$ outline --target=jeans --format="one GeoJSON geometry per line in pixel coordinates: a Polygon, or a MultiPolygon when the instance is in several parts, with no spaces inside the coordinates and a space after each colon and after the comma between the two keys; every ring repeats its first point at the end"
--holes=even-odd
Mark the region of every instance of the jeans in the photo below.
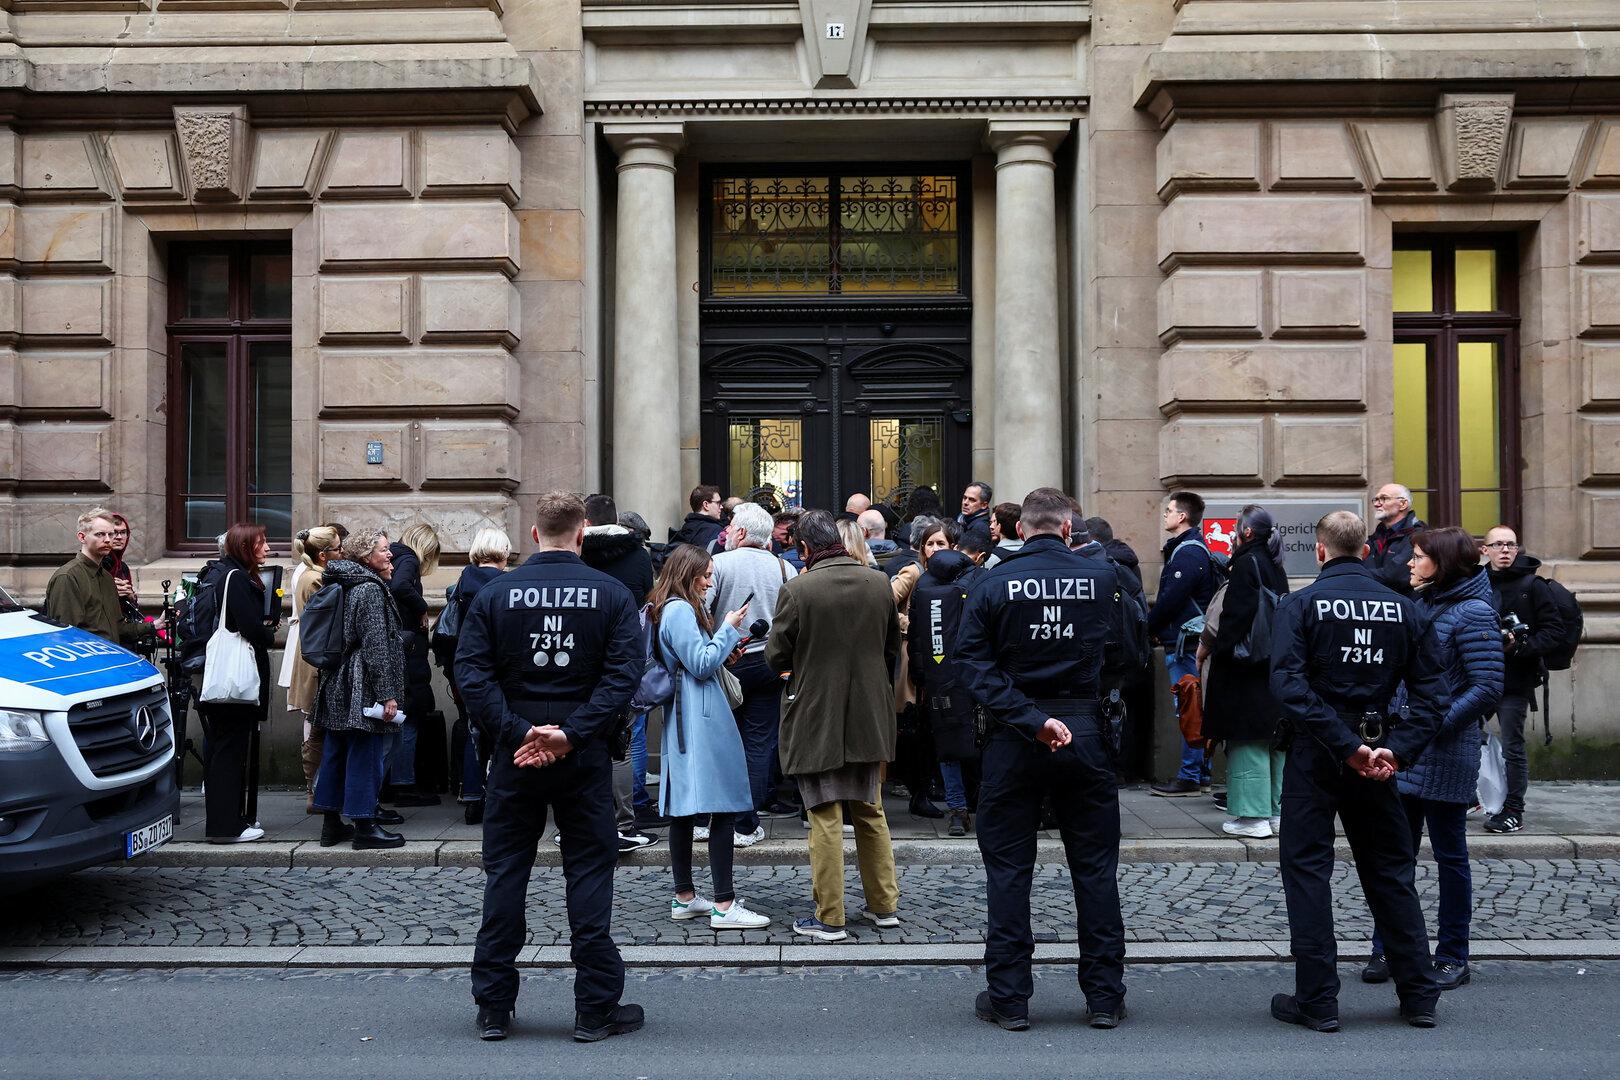
{"type": "Polygon", "coordinates": [[[952,811],[965,811],[967,807],[966,789],[961,764],[957,761],[943,761],[938,765],[944,789],[947,808],[952,811]]]}
{"type": "Polygon", "coordinates": [[[356,730],[332,730],[325,733],[323,758],[316,777],[314,803],[316,810],[341,813],[351,820],[369,820],[375,817],[379,790],[379,762],[387,736],[356,730]]]}
{"type": "Polygon", "coordinates": [[[636,811],[642,811],[652,806],[652,801],[646,786],[648,757],[647,736],[648,713],[640,713],[634,719],[631,730],[630,757],[633,785],[632,792],[633,804],[636,811]]]}
{"type": "MultiPolygon", "coordinates": [[[[732,901],[735,897],[733,878],[733,814],[713,814],[708,816],[710,832],[708,846],[713,901],[721,903],[732,901]]],[[[694,828],[699,819],[695,816],[672,819],[669,834],[671,868],[676,892],[694,892],[692,863],[694,828]]]]}
{"type": "Polygon", "coordinates": [[[1504,694],[1498,707],[1497,713],[1504,753],[1507,790],[1502,811],[1523,814],[1528,783],[1528,765],[1525,729],[1532,699],[1518,694],[1504,694]]]}
{"type": "MultiPolygon", "coordinates": [[[[1434,962],[1461,965],[1468,963],[1471,916],[1471,870],[1467,848],[1466,818],[1467,808],[1464,804],[1434,801],[1404,795],[1400,797],[1409,826],[1413,852],[1417,850],[1426,822],[1436,865],[1439,895],[1434,962]]],[[[1379,928],[1376,923],[1371,946],[1376,954],[1385,952],[1379,928]]]]}
{"type": "Polygon", "coordinates": [[[772,795],[771,764],[777,754],[780,718],[780,701],[784,684],[777,674],[767,667],[762,653],[744,656],[732,669],[744,691],[743,705],[735,712],[748,768],[750,791],[754,810],[736,817],[735,830],[745,836],[759,828],[758,809],[769,804],[772,795]]]}
{"type": "MultiPolygon", "coordinates": [[[[396,786],[411,786],[415,784],[415,766],[417,743],[417,720],[414,712],[409,712],[404,723],[398,726],[398,738],[387,759],[387,768],[390,781],[396,786]]],[[[402,703],[399,708],[405,709],[402,703]]]]}
{"type": "MultiPolygon", "coordinates": [[[[1206,751],[1191,747],[1183,737],[1181,763],[1176,779],[1199,784],[1209,784],[1211,777],[1211,765],[1206,751]]],[[[1199,675],[1194,655],[1175,653],[1166,648],[1165,658],[1170,684],[1173,688],[1184,675],[1199,675]]]]}

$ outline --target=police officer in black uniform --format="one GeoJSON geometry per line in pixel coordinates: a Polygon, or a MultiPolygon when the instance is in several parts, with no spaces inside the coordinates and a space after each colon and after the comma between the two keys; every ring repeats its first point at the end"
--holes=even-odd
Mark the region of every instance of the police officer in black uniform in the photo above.
{"type": "Polygon", "coordinates": [[[1338,1031],[1336,949],[1330,884],[1334,869],[1334,814],[1341,819],[1369,907],[1383,935],[1389,967],[1397,985],[1401,1015],[1415,1027],[1433,1027],[1438,996],[1424,921],[1414,883],[1415,852],[1406,816],[1390,777],[1415,762],[1436,733],[1444,712],[1442,672],[1424,643],[1424,621],[1416,604],[1380,583],[1362,563],[1367,528],[1357,514],[1337,510],[1318,522],[1316,552],[1323,569],[1313,584],[1280,600],[1273,625],[1271,686],[1294,736],[1284,773],[1280,859],[1296,967],[1296,992],[1272,998],[1272,1016],[1322,1032],[1338,1031]],[[1391,703],[1403,681],[1407,691],[1407,715],[1397,715],[1391,703]]]}
{"type": "Polygon", "coordinates": [[[1072,499],[1055,488],[1038,488],[1024,499],[1018,528],[1024,547],[981,575],[968,591],[955,652],[958,679],[991,720],[982,761],[978,833],[988,887],[987,990],[977,996],[975,1014],[1008,1030],[1027,1030],[1033,947],[1029,903],[1043,799],[1051,797],[1072,877],[1078,917],[1079,979],[1093,1028],[1114,1028],[1124,1016],[1124,930],[1116,882],[1120,828],[1112,745],[1097,702],[1104,689],[1105,653],[1112,655],[1122,627],[1116,573],[1104,562],[1075,556],[1067,547],[1072,499]]]}
{"type": "Polygon", "coordinates": [[[468,712],[493,747],[483,823],[484,909],[472,969],[472,993],[479,1006],[477,1028],[482,1039],[506,1038],[520,982],[514,961],[525,940],[526,891],[549,808],[560,830],[576,998],[575,1040],[592,1041],[641,1028],[644,1014],[640,1006],[619,1004],[624,982],[623,964],[610,932],[614,871],[618,850],[611,782],[610,742],[643,670],[638,614],[626,586],[580,561],[586,511],[578,496],[556,491],[539,497],[534,538],[541,549],[520,567],[481,590],[464,615],[455,662],[468,712]]]}

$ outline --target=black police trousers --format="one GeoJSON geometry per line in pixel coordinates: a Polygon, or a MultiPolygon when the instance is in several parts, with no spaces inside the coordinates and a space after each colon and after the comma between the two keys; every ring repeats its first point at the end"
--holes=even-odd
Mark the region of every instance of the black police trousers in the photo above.
{"type": "Polygon", "coordinates": [[[1051,712],[1071,728],[1072,742],[1055,752],[1004,727],[996,731],[984,749],[978,811],[978,840],[985,868],[988,898],[988,922],[985,959],[988,990],[997,1011],[1008,1016],[1025,1016],[1033,988],[1031,963],[1034,946],[1030,912],[1030,899],[1043,800],[1050,796],[1061,833],[1075,894],[1079,948],[1078,981],[1091,1010],[1112,1013],[1123,1000],[1125,943],[1117,880],[1120,822],[1113,762],[1100,730],[1095,703],[1068,703],[1068,710],[1051,712]]]}
{"type": "Polygon", "coordinates": [[[1409,824],[1393,780],[1380,782],[1362,778],[1313,739],[1303,736],[1295,738],[1285,765],[1281,820],[1280,861],[1296,969],[1296,1001],[1302,1013],[1315,1018],[1336,1017],[1339,984],[1331,889],[1334,867],[1335,813],[1342,822],[1367,902],[1385,945],[1387,960],[1404,1012],[1433,1013],[1439,992],[1433,976],[1428,938],[1414,882],[1415,852],[1409,824]]]}
{"type": "Polygon", "coordinates": [[[473,997],[482,1006],[510,1011],[518,994],[519,980],[515,960],[526,939],[525,897],[549,807],[559,827],[575,982],[576,1011],[594,1018],[608,1014],[619,1002],[624,986],[624,965],[611,937],[613,879],[618,853],[609,753],[599,740],[546,767],[519,768],[513,764],[510,750],[498,749],[492,759],[485,798],[483,857],[486,879],[483,913],[471,972],[473,997]]]}

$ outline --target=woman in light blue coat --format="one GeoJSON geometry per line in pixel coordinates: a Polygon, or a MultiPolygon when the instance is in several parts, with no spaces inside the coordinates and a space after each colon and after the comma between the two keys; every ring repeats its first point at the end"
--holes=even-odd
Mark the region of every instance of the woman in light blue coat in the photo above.
{"type": "Polygon", "coordinates": [[[704,597],[712,585],[712,560],[708,553],[688,544],[672,550],[648,599],[657,633],[659,657],[675,676],[676,696],[666,715],[662,744],[660,812],[671,819],[669,838],[675,896],[671,902],[671,919],[682,921],[707,915],[713,929],[754,929],[769,925],[769,918],[746,909],[735,897],[732,878],[734,818],[752,808],[753,802],[741,736],[719,678],[720,671],[745,640],[741,629],[749,604],[726,614],[716,629],[704,607],[704,597]],[[713,901],[696,893],[692,875],[693,834],[698,816],[710,817],[709,848],[713,901]]]}

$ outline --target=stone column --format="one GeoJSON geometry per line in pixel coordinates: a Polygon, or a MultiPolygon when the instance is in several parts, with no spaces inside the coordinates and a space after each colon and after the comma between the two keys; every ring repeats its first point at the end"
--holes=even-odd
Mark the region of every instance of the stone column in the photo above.
{"type": "Polygon", "coordinates": [[[1009,120],[989,122],[988,142],[996,154],[996,242],[994,423],[995,471],[993,480],[997,501],[1020,501],[1029,490],[1043,485],[1062,486],[1064,440],[1059,342],[1054,151],[1071,130],[1067,121],[1009,120]]]}
{"type": "Polygon", "coordinates": [[[681,520],[685,491],[681,488],[675,201],[675,158],[684,138],[680,123],[604,124],[604,135],[619,156],[616,229],[614,325],[614,367],[612,375],[612,493],[621,511],[637,511],[647,520],[655,542],[664,539],[667,527],[681,520]]]}

